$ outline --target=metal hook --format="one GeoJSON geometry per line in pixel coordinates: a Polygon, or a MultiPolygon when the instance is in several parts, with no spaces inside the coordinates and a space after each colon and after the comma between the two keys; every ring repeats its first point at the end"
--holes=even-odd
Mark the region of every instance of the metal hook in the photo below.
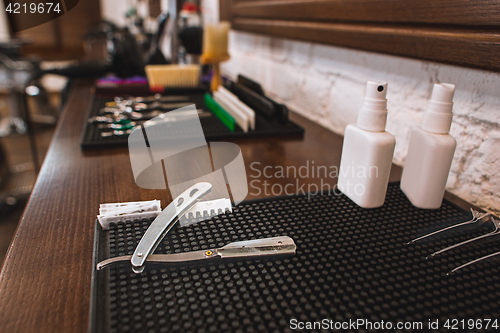
{"type": "Polygon", "coordinates": [[[500,252],[496,252],[471,261],[467,263],[457,267],[446,274],[449,275],[468,266],[472,265],[483,260],[494,257],[495,256],[500,255],[500,252]]]}
{"type": "Polygon", "coordinates": [[[462,226],[479,222],[478,227],[483,224],[486,217],[490,217],[491,213],[487,212],[483,213],[475,210],[471,208],[472,219],[461,223],[444,228],[425,235],[412,240],[406,244],[410,244],[431,236],[435,235],[442,232],[455,228],[462,226]]]}
{"type": "Polygon", "coordinates": [[[495,230],[487,234],[476,237],[459,243],[442,249],[433,253],[429,256],[426,258],[428,259],[437,255],[461,246],[472,242],[492,236],[499,234],[500,234],[500,220],[497,220],[491,216],[490,215],[490,219],[493,223],[495,228],[495,230]]]}

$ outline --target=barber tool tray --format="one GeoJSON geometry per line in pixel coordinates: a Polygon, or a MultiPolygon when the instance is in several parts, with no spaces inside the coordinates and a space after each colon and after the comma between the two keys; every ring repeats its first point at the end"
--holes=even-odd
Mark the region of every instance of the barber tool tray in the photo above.
{"type": "Polygon", "coordinates": [[[430,258],[426,258],[436,250],[491,232],[491,224],[486,223],[472,230],[460,230],[427,238],[413,244],[409,241],[429,232],[472,219],[470,213],[445,200],[439,210],[421,210],[413,207],[400,190],[398,184],[389,184],[385,206],[375,209],[361,209],[343,195],[331,193],[313,196],[303,195],[261,199],[244,202],[224,214],[183,228],[177,223],[160,242],[153,254],[188,254],[193,251],[205,251],[206,256],[242,241],[287,236],[296,244],[295,252],[280,256],[224,258],[170,263],[146,263],[143,273],[133,273],[130,260],[96,271],[97,263],[120,256],[132,255],[153,218],[115,223],[111,223],[109,231],[103,231],[97,222],[92,283],[91,332],[247,332],[290,331],[295,328],[332,329],[397,331],[397,325],[408,323],[417,331],[435,329],[445,332],[456,321],[467,330],[471,321],[482,320],[483,329],[488,318],[490,327],[500,325],[500,267],[496,260],[484,260],[450,274],[454,268],[472,260],[500,251],[499,239],[486,243],[474,242],[430,258]]]}
{"type": "MultiPolygon", "coordinates": [[[[110,112],[106,112],[106,108],[111,109],[109,105],[114,105],[117,99],[122,101],[126,99],[137,100],[146,100],[147,103],[136,103],[135,105],[148,108],[152,105],[167,110],[172,110],[195,104],[198,111],[200,121],[206,140],[217,140],[237,138],[246,138],[266,136],[281,136],[285,135],[302,138],[305,129],[289,120],[285,124],[275,119],[271,120],[261,115],[257,114],[255,118],[255,129],[245,132],[237,125],[232,132],[212,111],[207,108],[204,100],[205,90],[192,88],[186,89],[167,89],[163,94],[159,95],[127,97],[119,97],[120,95],[97,94],[93,96],[87,120],[81,142],[82,149],[105,148],[120,146],[127,146],[128,135],[134,127],[161,114],[159,110],[148,111],[148,109],[131,112],[122,112],[111,121],[110,112]],[[154,97],[158,100],[151,101],[154,97]]],[[[174,133],[181,138],[190,133],[174,133]]],[[[175,131],[175,125],[172,130],[175,131]]]]}

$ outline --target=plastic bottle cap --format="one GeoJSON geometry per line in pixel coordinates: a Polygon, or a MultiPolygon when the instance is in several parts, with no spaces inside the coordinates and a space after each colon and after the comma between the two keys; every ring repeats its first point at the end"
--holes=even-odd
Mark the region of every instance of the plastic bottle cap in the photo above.
{"type": "Polygon", "coordinates": [[[368,81],[367,84],[365,99],[378,100],[382,101],[386,101],[387,87],[387,82],[376,82],[368,81]]]}
{"type": "Polygon", "coordinates": [[[453,98],[455,90],[454,84],[442,83],[434,85],[431,97],[427,111],[424,114],[422,122],[422,129],[428,132],[438,134],[448,134],[452,123],[452,118],[453,98]]]}
{"type": "Polygon", "coordinates": [[[455,89],[455,87],[453,84],[443,83],[441,84],[436,84],[434,85],[431,97],[431,101],[442,103],[452,103],[455,89]]]}
{"type": "Polygon", "coordinates": [[[387,116],[387,102],[386,98],[387,90],[387,82],[376,82],[368,81],[363,105],[359,112],[357,126],[361,129],[376,132],[381,132],[385,131],[387,116]]]}
{"type": "Polygon", "coordinates": [[[182,10],[192,12],[198,12],[199,10],[199,8],[197,4],[191,2],[187,2],[183,4],[182,10]]]}

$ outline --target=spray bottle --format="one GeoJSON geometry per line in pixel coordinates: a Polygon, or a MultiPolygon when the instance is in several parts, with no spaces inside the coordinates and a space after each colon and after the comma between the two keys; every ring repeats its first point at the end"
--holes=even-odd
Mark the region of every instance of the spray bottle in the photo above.
{"type": "Polygon", "coordinates": [[[387,116],[387,102],[386,98],[387,82],[372,82],[368,81],[364,102],[358,116],[357,125],[351,124],[346,127],[342,152],[338,184],[338,189],[347,196],[359,206],[365,208],[375,208],[383,205],[387,189],[395,145],[395,139],[393,135],[385,131],[387,116]]]}

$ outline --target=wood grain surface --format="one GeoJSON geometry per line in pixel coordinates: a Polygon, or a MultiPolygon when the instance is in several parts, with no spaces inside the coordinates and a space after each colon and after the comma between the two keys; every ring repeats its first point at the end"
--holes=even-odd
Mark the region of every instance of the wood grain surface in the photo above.
{"type": "Polygon", "coordinates": [[[500,51],[500,31],[495,31],[491,29],[459,29],[420,27],[396,25],[356,24],[299,21],[261,19],[237,18],[231,22],[234,29],[308,41],[383,53],[387,53],[426,60],[496,71],[500,71],[500,59],[497,55],[500,51]]]}
{"type": "MultiPolygon", "coordinates": [[[[79,145],[90,101],[90,85],[87,81],[75,84],[64,110],[54,138],[34,189],[8,253],[0,275],[0,332],[33,332],[42,333],[71,332],[88,332],[94,225],[100,203],[160,199],[164,208],[171,200],[167,191],[140,189],[134,182],[127,149],[99,150],[83,152],[79,145]]],[[[252,162],[260,163],[259,169],[269,166],[273,171],[278,166],[303,166],[314,161],[314,165],[339,166],[342,138],[292,112],[291,118],[305,128],[305,140],[283,140],[279,138],[268,138],[234,141],[239,144],[244,156],[249,181],[256,180],[252,185],[263,188],[263,181],[283,186],[297,181],[299,185],[320,184],[320,178],[276,177],[266,178],[250,168],[252,162]]],[[[266,196],[263,192],[258,195],[256,188],[250,188],[249,198],[266,196]]],[[[401,170],[397,166],[393,171],[391,180],[399,179],[401,170]]],[[[333,185],[336,179],[322,179],[333,185]]],[[[258,169],[255,163],[252,168],[258,169]]]]}
{"type": "Polygon", "coordinates": [[[241,17],[246,17],[280,19],[319,21],[388,22],[398,23],[429,24],[468,25],[481,26],[498,26],[500,22],[500,3],[495,0],[472,1],[468,0],[421,0],[417,1],[411,0],[265,0],[231,0],[233,4],[233,15],[241,17]]]}
{"type": "Polygon", "coordinates": [[[390,54],[494,71],[500,71],[500,60],[497,56],[500,50],[500,2],[492,0],[475,1],[465,0],[424,0],[420,1],[406,0],[286,0],[257,1],[248,0],[220,0],[220,17],[231,22],[233,29],[306,41],[390,54]]]}

